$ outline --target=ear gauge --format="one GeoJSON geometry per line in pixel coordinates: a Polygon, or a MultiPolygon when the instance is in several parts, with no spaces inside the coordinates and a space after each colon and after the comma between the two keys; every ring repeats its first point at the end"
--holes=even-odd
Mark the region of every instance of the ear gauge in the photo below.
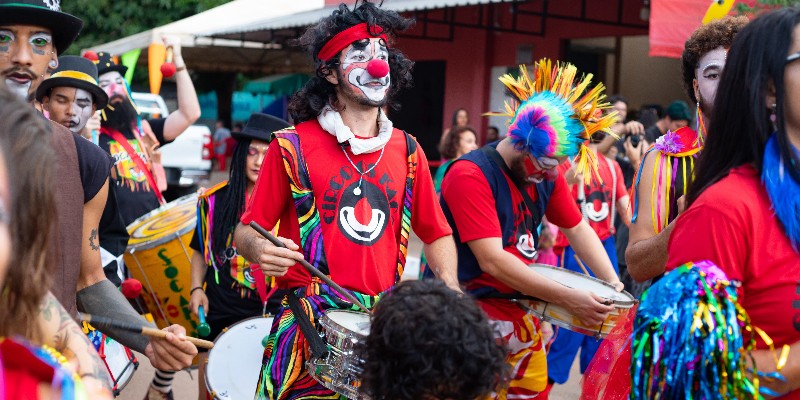
{"type": "Polygon", "coordinates": [[[50,67],[48,68],[55,69],[58,67],[58,61],[56,59],[52,59],[52,61],[51,59],[48,65],[50,67]]]}

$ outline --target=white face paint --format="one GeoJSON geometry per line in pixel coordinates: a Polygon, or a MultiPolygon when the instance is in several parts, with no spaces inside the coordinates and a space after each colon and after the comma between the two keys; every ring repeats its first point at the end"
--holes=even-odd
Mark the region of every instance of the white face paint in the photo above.
{"type": "Polygon", "coordinates": [[[94,108],[92,95],[87,91],[82,89],[69,87],[57,87],[52,89],[47,101],[47,109],[50,114],[50,119],[69,129],[75,133],[79,133],[84,127],[92,116],[94,108]]]}
{"type": "Polygon", "coordinates": [[[109,104],[118,104],[123,101],[124,101],[127,96],[127,91],[125,81],[121,74],[116,71],[110,71],[99,76],[98,83],[101,88],[105,91],[109,98],[109,104]]]}
{"type": "Polygon", "coordinates": [[[698,62],[698,67],[695,72],[696,81],[695,90],[695,95],[700,103],[703,111],[707,116],[711,114],[720,78],[725,65],[727,51],[721,46],[703,55],[698,62]]]}
{"type": "Polygon", "coordinates": [[[391,82],[389,74],[382,78],[376,78],[367,73],[367,63],[373,59],[381,59],[388,62],[388,52],[385,41],[379,38],[373,38],[355,42],[347,48],[341,63],[341,76],[347,76],[347,92],[357,98],[365,97],[368,103],[380,107],[385,100],[391,82]]]}

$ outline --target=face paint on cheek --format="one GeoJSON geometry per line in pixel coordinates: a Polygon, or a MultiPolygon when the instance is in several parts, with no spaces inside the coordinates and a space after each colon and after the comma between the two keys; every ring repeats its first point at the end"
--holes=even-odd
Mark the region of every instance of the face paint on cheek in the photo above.
{"type": "Polygon", "coordinates": [[[92,108],[93,102],[91,94],[82,89],[76,89],[75,100],[71,104],[73,115],[72,121],[75,123],[70,125],[70,130],[76,133],[80,132],[85,126],[92,115],[92,108]]]}
{"type": "Polygon", "coordinates": [[[8,53],[10,49],[10,45],[0,45],[0,52],[7,53],[8,53]]]}
{"type": "Polygon", "coordinates": [[[376,79],[369,74],[366,69],[366,63],[352,64],[349,71],[345,71],[351,89],[357,93],[361,91],[370,101],[379,102],[384,100],[388,91],[390,84],[390,76],[388,75],[381,79],[376,79]]]}

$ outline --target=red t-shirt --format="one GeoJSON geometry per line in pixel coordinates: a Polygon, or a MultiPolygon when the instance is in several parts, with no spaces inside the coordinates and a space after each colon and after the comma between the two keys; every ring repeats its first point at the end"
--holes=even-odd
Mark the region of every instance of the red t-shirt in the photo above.
{"type": "MultiPolygon", "coordinates": [[[[609,160],[602,155],[598,155],[598,172],[602,180],[602,184],[594,176],[589,185],[584,185],[584,191],[585,201],[582,212],[589,224],[597,234],[601,241],[607,239],[613,234],[612,211],[617,212],[615,206],[612,202],[614,198],[618,200],[627,195],[624,180],[620,166],[616,161],[610,161],[614,168],[613,173],[609,166],[609,160]],[[616,188],[611,188],[614,184],[614,178],[616,174],[616,188]],[[612,190],[616,191],[616,198],[612,190]]],[[[567,238],[559,231],[553,250],[559,255],[563,253],[564,248],[569,245],[567,238]]],[[[578,198],[578,184],[570,185],[572,198],[580,208],[580,202],[578,198]]],[[[570,162],[558,166],[560,174],[565,174],[570,167],[570,162]]]]}
{"type": "MultiPolygon", "coordinates": [[[[452,214],[462,243],[485,238],[502,238],[502,233],[495,205],[495,199],[484,174],[476,164],[466,161],[457,161],[449,170],[442,183],[442,195],[452,214]]],[[[530,220],[531,216],[519,190],[506,174],[506,179],[510,188],[513,207],[515,211],[516,237],[510,243],[506,243],[504,250],[514,255],[526,264],[533,263],[536,253],[531,232],[525,224],[525,219],[530,220]]],[[[572,199],[563,175],[559,173],[545,212],[548,221],[560,227],[571,228],[580,223],[581,215],[572,199]]],[[[511,302],[500,300],[481,300],[481,304],[492,319],[513,320],[521,317],[524,312],[511,302]]],[[[492,287],[503,293],[515,293],[515,290],[488,274],[484,273],[477,278],[466,283],[468,289],[476,287],[492,287]]],[[[528,194],[534,202],[539,197],[534,185],[528,187],[528,194]]],[[[533,229],[537,227],[541,221],[533,221],[533,229]]]]}
{"type": "MultiPolygon", "coordinates": [[[[395,282],[407,169],[407,151],[406,138],[402,131],[394,130],[379,162],[380,151],[359,155],[348,154],[360,171],[366,171],[377,162],[377,166],[363,177],[360,196],[355,195],[354,189],[358,187],[360,175],[347,159],[335,137],[322,129],[316,119],[299,124],[296,128],[300,138],[300,146],[307,165],[316,207],[319,214],[325,252],[331,278],[343,287],[366,294],[375,295],[390,288],[395,282]]],[[[280,220],[279,235],[293,240],[300,246],[299,224],[279,146],[275,143],[269,147],[256,184],[241,221],[245,224],[255,221],[269,230],[280,220]]],[[[452,232],[438,204],[426,158],[421,147],[417,144],[418,160],[411,213],[411,227],[424,243],[429,243],[452,232]]],[[[294,265],[278,282],[281,288],[304,286],[310,282],[310,276],[300,265],[294,265]]]]}
{"type": "MultiPolygon", "coordinates": [[[[667,270],[671,270],[687,262],[709,260],[721,268],[731,279],[740,280],[743,285],[739,288],[740,302],[749,314],[754,325],[762,329],[775,341],[776,347],[800,341],[800,255],[793,251],[791,244],[773,213],[770,200],[760,181],[760,177],[751,165],[734,168],[729,175],[710,187],[677,219],[669,241],[667,270]]],[[[757,347],[763,349],[767,346],[758,338],[757,347]]],[[[800,391],[797,391],[794,398],[800,399],[800,391]]]]}

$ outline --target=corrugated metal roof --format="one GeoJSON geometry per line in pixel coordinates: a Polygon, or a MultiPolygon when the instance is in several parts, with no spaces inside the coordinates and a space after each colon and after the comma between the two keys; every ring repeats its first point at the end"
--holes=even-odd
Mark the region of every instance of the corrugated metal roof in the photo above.
{"type": "MultiPolygon", "coordinates": [[[[201,35],[206,36],[218,36],[257,31],[283,29],[301,27],[307,26],[315,23],[322,18],[330,15],[339,6],[329,6],[318,9],[302,12],[286,16],[274,18],[270,18],[249,24],[233,29],[210,31],[201,35]]],[[[380,8],[402,12],[421,10],[431,10],[462,6],[510,2],[521,1],[519,0],[386,0],[380,8]]]]}

